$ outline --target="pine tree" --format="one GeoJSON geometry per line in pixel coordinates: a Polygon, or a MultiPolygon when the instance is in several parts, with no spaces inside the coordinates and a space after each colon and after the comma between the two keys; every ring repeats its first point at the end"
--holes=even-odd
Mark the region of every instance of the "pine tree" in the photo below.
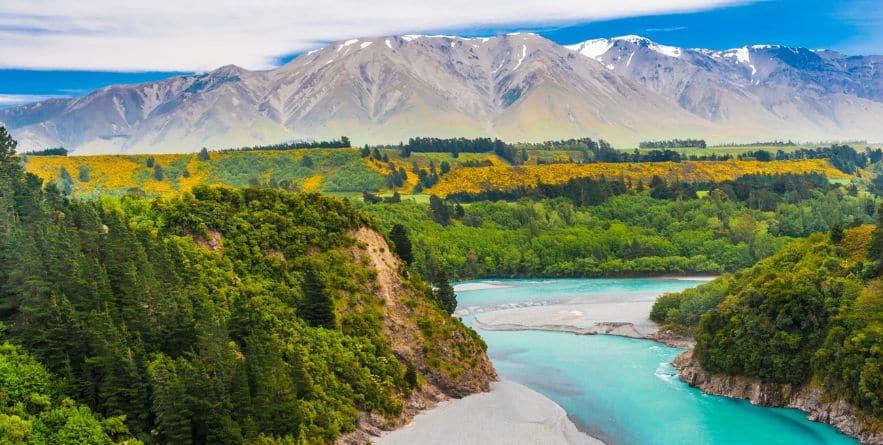
{"type": "Polygon", "coordinates": [[[444,270],[438,270],[433,283],[436,288],[434,292],[436,298],[441,305],[449,314],[453,313],[457,306],[456,295],[452,287],[444,270]]]}
{"type": "Polygon", "coordinates": [[[304,282],[302,286],[304,297],[303,304],[301,305],[300,316],[310,325],[316,327],[322,327],[333,329],[337,326],[334,311],[333,304],[323,281],[313,263],[306,263],[304,282]]]}
{"type": "Polygon", "coordinates": [[[0,164],[4,164],[14,159],[16,155],[17,140],[16,142],[7,131],[5,127],[0,126],[0,164]]]}
{"type": "Polygon", "coordinates": [[[187,444],[192,443],[191,424],[190,418],[192,414],[186,403],[186,396],[187,390],[183,382],[177,374],[176,362],[164,356],[159,356],[149,364],[149,371],[153,390],[151,396],[151,410],[155,417],[154,421],[160,438],[166,443],[172,443],[187,444]]]}
{"type": "Polygon", "coordinates": [[[405,263],[410,265],[413,261],[412,243],[411,242],[406,228],[400,224],[395,224],[390,233],[390,238],[394,245],[394,249],[396,253],[405,263]]]}
{"type": "Polygon", "coordinates": [[[207,148],[203,147],[198,154],[198,157],[197,157],[199,161],[207,161],[211,160],[211,156],[208,152],[207,148]]]}

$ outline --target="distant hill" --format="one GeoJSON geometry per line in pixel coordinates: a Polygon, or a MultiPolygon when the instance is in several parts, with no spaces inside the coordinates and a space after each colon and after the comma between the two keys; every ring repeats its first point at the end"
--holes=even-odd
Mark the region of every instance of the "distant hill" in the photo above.
{"type": "Polygon", "coordinates": [[[276,70],[252,71],[229,65],[211,72],[134,85],[108,86],[81,98],[51,100],[0,110],[0,119],[27,150],[63,146],[80,153],[191,152],[205,146],[220,148],[349,135],[355,143],[394,143],[412,136],[490,135],[509,140],[533,141],[582,136],[604,137],[619,146],[635,145],[642,140],[700,137],[714,143],[782,139],[809,140],[882,140],[883,90],[879,56],[852,57],[833,52],[774,46],[753,46],[726,51],[669,47],[637,36],[593,40],[565,47],[531,33],[487,38],[465,38],[442,36],[402,36],[347,40],[304,54],[276,70]]]}

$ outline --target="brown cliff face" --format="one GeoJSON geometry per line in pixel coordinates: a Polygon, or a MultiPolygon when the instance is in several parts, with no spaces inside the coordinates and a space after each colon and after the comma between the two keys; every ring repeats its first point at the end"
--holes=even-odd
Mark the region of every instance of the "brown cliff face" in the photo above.
{"type": "Polygon", "coordinates": [[[408,273],[382,236],[372,229],[362,228],[351,233],[357,243],[345,253],[361,264],[377,272],[371,293],[382,300],[383,313],[382,326],[387,345],[401,362],[413,364],[420,376],[419,387],[403,400],[404,409],[399,417],[390,419],[377,415],[365,413],[358,420],[357,431],[339,438],[338,444],[362,444],[382,431],[402,426],[421,410],[432,408],[440,401],[450,398],[457,398],[490,390],[490,383],[497,380],[496,372],[486,353],[486,346],[477,334],[459,321],[436,308],[425,292],[432,292],[424,283],[406,277],[408,273]]]}
{"type": "Polygon", "coordinates": [[[705,393],[747,400],[756,405],[795,408],[808,413],[809,420],[831,424],[845,434],[857,438],[863,445],[883,445],[883,432],[847,402],[825,394],[821,389],[811,385],[795,386],[782,384],[763,382],[751,378],[711,373],[703,369],[697,360],[693,358],[691,350],[676,358],[673,364],[679,371],[680,378],[688,384],[701,390],[705,393]]]}

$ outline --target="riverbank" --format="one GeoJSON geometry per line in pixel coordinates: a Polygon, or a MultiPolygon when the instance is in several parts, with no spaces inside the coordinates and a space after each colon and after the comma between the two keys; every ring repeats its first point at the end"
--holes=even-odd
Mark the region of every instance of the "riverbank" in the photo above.
{"type": "Polygon", "coordinates": [[[867,420],[853,407],[845,401],[824,394],[822,390],[811,385],[794,386],[783,384],[768,383],[744,377],[716,374],[704,370],[693,356],[690,350],[678,356],[673,363],[678,370],[681,380],[705,393],[739,399],[744,399],[755,405],[795,408],[806,413],[809,420],[830,424],[843,433],[857,439],[864,445],[883,445],[883,432],[873,432],[868,429],[867,420]]]}
{"type": "Polygon", "coordinates": [[[445,444],[481,445],[514,443],[523,444],[578,445],[603,445],[604,442],[579,431],[563,409],[550,399],[522,385],[506,380],[492,384],[490,392],[471,395],[460,399],[442,402],[433,409],[420,413],[407,425],[394,431],[384,433],[373,442],[378,445],[445,444]]]}
{"type": "Polygon", "coordinates": [[[692,358],[692,350],[695,345],[694,339],[661,329],[648,318],[656,295],[633,294],[613,297],[593,297],[589,299],[576,298],[563,303],[495,310],[475,314],[472,323],[476,328],[493,331],[516,330],[560,331],[583,335],[603,334],[652,340],[674,347],[687,350],[673,362],[681,380],[705,393],[739,399],[743,399],[760,406],[794,408],[804,412],[809,420],[832,425],[844,434],[858,439],[862,444],[883,445],[883,433],[871,431],[868,424],[854,408],[844,401],[825,395],[819,389],[810,386],[796,387],[768,384],[745,378],[713,374],[703,370],[697,361],[692,358]]]}
{"type": "Polygon", "coordinates": [[[658,294],[635,293],[631,294],[592,297],[588,298],[575,298],[561,304],[551,304],[539,306],[530,306],[496,310],[475,314],[472,323],[475,327],[486,330],[542,330],[568,332],[580,335],[602,334],[654,340],[673,347],[688,349],[695,345],[691,338],[678,335],[669,331],[660,331],[658,325],[649,319],[649,314],[658,294]]]}

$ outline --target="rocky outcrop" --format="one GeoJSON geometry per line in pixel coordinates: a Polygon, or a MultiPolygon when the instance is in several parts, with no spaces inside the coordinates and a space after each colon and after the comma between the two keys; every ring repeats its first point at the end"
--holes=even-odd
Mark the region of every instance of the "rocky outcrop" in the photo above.
{"type": "Polygon", "coordinates": [[[452,398],[461,398],[472,394],[489,391],[491,382],[497,381],[497,375],[480,339],[458,320],[441,312],[422,293],[429,290],[426,285],[407,278],[408,273],[380,233],[370,228],[361,228],[350,233],[356,242],[346,253],[357,262],[377,272],[370,284],[370,293],[382,300],[382,326],[387,345],[400,362],[412,364],[424,379],[417,388],[403,400],[403,413],[392,419],[373,413],[361,413],[354,432],[338,438],[337,444],[364,444],[374,437],[378,437],[382,431],[396,428],[406,424],[420,411],[435,407],[439,402],[452,398]],[[427,335],[427,326],[431,326],[432,336],[427,335]]]}
{"type": "Polygon", "coordinates": [[[825,394],[820,388],[810,385],[797,386],[759,381],[751,378],[712,373],[704,370],[693,356],[691,350],[676,358],[673,364],[679,371],[680,378],[688,384],[701,390],[705,393],[747,400],[756,405],[795,408],[808,413],[809,420],[831,424],[843,433],[856,438],[864,445],[883,445],[883,432],[863,417],[861,413],[847,402],[825,394]]]}

